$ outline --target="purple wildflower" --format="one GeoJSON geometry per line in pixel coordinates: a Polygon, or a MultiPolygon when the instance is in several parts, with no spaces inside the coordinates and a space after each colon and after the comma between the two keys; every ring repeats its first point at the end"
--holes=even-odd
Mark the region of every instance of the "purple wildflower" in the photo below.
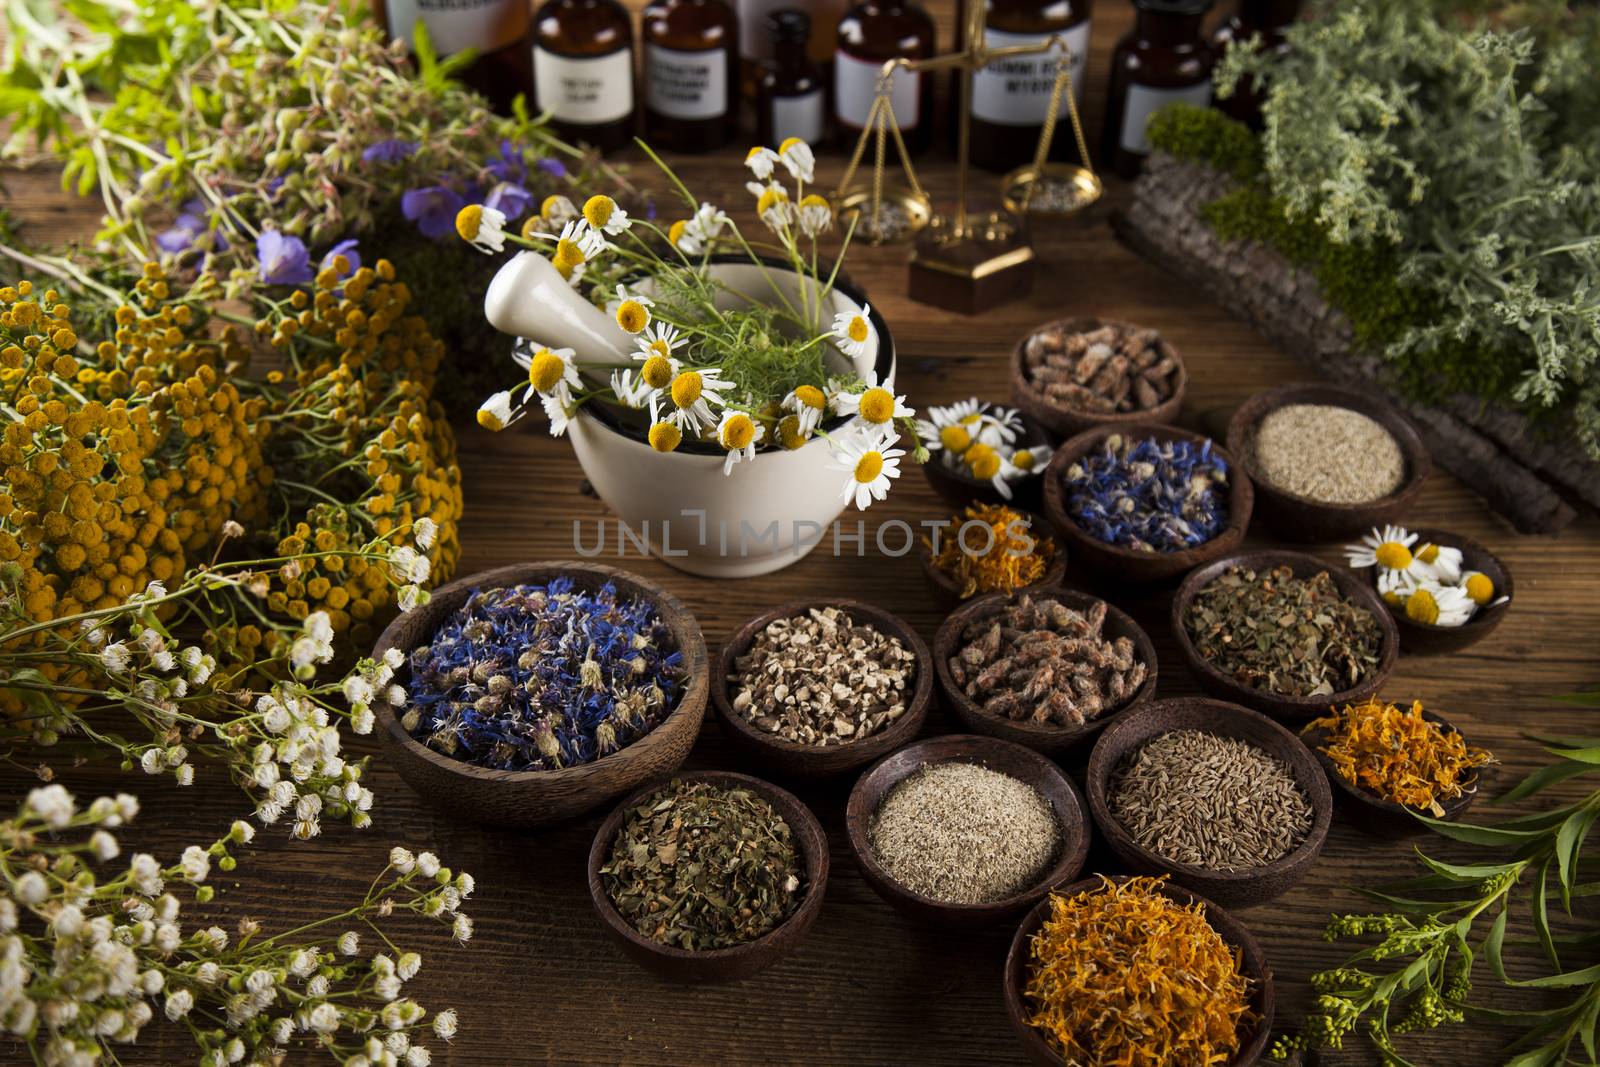
{"type": "Polygon", "coordinates": [[[333,266],[333,262],[336,257],[342,255],[347,259],[348,269],[339,275],[341,280],[348,277],[361,267],[362,263],[357,246],[357,239],[348,239],[338,243],[329,250],[322,259],[320,266],[326,268],[333,266]]]}
{"type": "Polygon", "coordinates": [[[503,139],[497,156],[488,160],[484,168],[499,181],[520,184],[526,179],[527,169],[522,153],[514,147],[511,141],[503,139]]]}
{"type": "Polygon", "coordinates": [[[362,153],[363,162],[390,164],[401,162],[407,159],[418,151],[418,146],[415,142],[399,139],[388,139],[370,144],[362,153]]]}
{"type": "MultiPolygon", "coordinates": [[[[206,231],[205,204],[198,199],[192,199],[184,204],[179,215],[172,226],[156,235],[155,242],[161,251],[175,255],[190,250],[194,244],[206,231]]],[[[222,252],[227,250],[228,244],[219,229],[210,232],[212,237],[212,250],[222,252]]]]}
{"type": "Polygon", "coordinates": [[[313,276],[306,247],[299,238],[285,235],[275,230],[265,230],[258,239],[256,248],[259,265],[259,278],[267,284],[296,285],[312,282],[313,276]]]}
{"type": "Polygon", "coordinates": [[[423,235],[434,240],[439,240],[453,234],[456,215],[466,203],[459,194],[444,185],[407,190],[402,196],[401,205],[403,215],[415,224],[423,235]]]}
{"type": "Polygon", "coordinates": [[[538,166],[552,177],[559,179],[565,178],[569,175],[566,166],[559,160],[552,157],[546,157],[538,160],[538,166]]]}
{"type": "Polygon", "coordinates": [[[533,198],[531,193],[521,185],[503,181],[491,189],[483,201],[484,206],[501,211],[509,219],[516,219],[523,215],[531,206],[533,198]]]}
{"type": "Polygon", "coordinates": [[[265,185],[266,198],[270,202],[275,202],[285,182],[285,176],[279,175],[268,180],[265,185]]]}

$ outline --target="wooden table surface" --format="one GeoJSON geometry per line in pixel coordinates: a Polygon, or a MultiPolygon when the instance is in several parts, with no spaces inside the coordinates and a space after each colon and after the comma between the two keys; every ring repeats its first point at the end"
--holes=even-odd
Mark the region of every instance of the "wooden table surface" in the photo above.
{"type": "MultiPolygon", "coordinates": [[[[839,1063],[999,1064],[1021,1061],[1001,1003],[1001,967],[1012,929],[956,934],[917,927],[881,903],[853,868],[841,823],[848,783],[797,790],[819,815],[833,845],[833,872],[819,920],[797,951],[770,972],[731,987],[678,988],[641,973],[608,941],[591,909],[584,879],[585,856],[604,811],[557,829],[525,833],[486,829],[438,814],[410,791],[378,756],[368,778],[379,797],[370,831],[333,827],[310,843],[292,843],[277,829],[262,834],[214,906],[224,924],[250,914],[272,930],[343,908],[362,893],[394,843],[435,850],[450,867],[472,871],[480,889],[468,908],[478,930],[469,947],[454,946],[433,929],[396,930],[425,949],[426,967],[411,989],[429,1008],[457,1007],[462,1031],[449,1048],[436,1041],[434,1063],[460,1067],[517,1063],[674,1064],[839,1063]]],[[[1031,297],[973,319],[908,300],[904,249],[856,249],[848,268],[889,322],[899,354],[898,384],[917,408],[977,396],[1004,401],[1008,349],[1032,326],[1057,316],[1090,314],[1127,319],[1160,329],[1185,355],[1190,367],[1188,422],[1236,404],[1257,390],[1303,378],[1292,360],[1114,240],[1103,209],[1082,225],[1037,228],[1041,270],[1031,297]]],[[[1492,641],[1451,658],[1402,658],[1385,695],[1441,710],[1502,760],[1490,781],[1502,788],[1539,763],[1539,751],[1522,730],[1596,734],[1591,715],[1551,699],[1600,678],[1593,645],[1600,622],[1600,527],[1587,515],[1558,538],[1519,537],[1461,484],[1437,475],[1408,519],[1469,535],[1492,546],[1516,575],[1518,601],[1492,641]]],[[[573,523],[608,515],[586,487],[569,447],[532,426],[497,436],[465,423],[458,429],[466,492],[463,573],[524,561],[572,557],[573,523]]],[[[652,559],[632,557],[621,564],[666,584],[695,612],[714,651],[741,621],[781,601],[803,596],[856,596],[898,612],[930,640],[941,616],[913,558],[832,557],[826,544],[805,561],[766,578],[719,582],[683,575],[652,559]]],[[[1348,951],[1320,940],[1329,912],[1362,909],[1350,886],[1409,874],[1410,844],[1384,844],[1335,824],[1320,861],[1303,883],[1275,902],[1240,913],[1263,945],[1278,978],[1280,1023],[1294,1020],[1309,1006],[1305,977],[1348,951]]],[[[241,812],[240,797],[212,771],[186,792],[104,768],[57,768],[60,780],[82,797],[131,788],[144,799],[139,846],[170,859],[187,843],[211,841],[241,812]]],[[[93,229],[94,208],[57,192],[53,174],[8,175],[5,203],[25,220],[80,234],[93,229]]],[[[1154,635],[1162,665],[1160,696],[1198,692],[1178,661],[1166,620],[1169,594],[1101,588],[1154,635]]],[[[1417,1063],[1491,1064],[1499,1036],[1460,1027],[1409,1042],[1417,1063]]],[[[1109,50],[1130,20],[1122,6],[1103,2],[1096,14],[1087,129],[1097,133],[1109,50]]],[[[884,502],[863,515],[869,533],[880,521],[936,518],[942,510],[914,467],[884,502]]],[[[691,186],[743,208],[741,151],[682,163],[691,186]]],[[[128,1064],[191,1061],[190,1050],[159,1022],[121,1059],[128,1064]]],[[[741,769],[709,717],[689,767],[741,769]]],[[[955,171],[938,147],[920,168],[937,200],[948,205],[955,171]]],[[[0,797],[9,808],[30,782],[14,769],[0,777],[0,797]]],[[[1350,1050],[1324,1062],[1366,1063],[1374,1057],[1354,1038],[1350,1050]]],[[[820,163],[822,185],[837,179],[844,160],[835,152],[820,163]]],[[[947,0],[938,6],[942,43],[951,39],[947,0]]],[[[947,733],[952,722],[936,712],[926,730],[947,733]]],[[[506,363],[504,351],[455,355],[506,363]]],[[[1086,871],[1114,870],[1096,850],[1086,871]]],[[[1126,188],[1112,182],[1107,207],[1126,196],[1126,188]]],[[[1423,843],[1447,856],[1460,852],[1434,839],[1423,843]]],[[[1250,545],[1271,546],[1270,534],[1255,530],[1250,545]]],[[[353,750],[376,751],[370,740],[357,738],[353,750]]],[[[996,188],[980,171],[978,191],[996,188]]]]}

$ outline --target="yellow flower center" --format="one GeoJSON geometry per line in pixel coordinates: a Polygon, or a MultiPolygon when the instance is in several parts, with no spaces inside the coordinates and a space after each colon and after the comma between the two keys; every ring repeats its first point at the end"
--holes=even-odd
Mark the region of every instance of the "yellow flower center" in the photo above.
{"type": "Polygon", "coordinates": [[[780,144],[778,151],[780,155],[786,154],[795,148],[806,143],[801,138],[795,137],[789,137],[780,144]]]}
{"type": "Polygon", "coordinates": [[[586,258],[580,247],[574,241],[563,239],[558,241],[552,265],[565,277],[570,277],[573,271],[585,262],[586,258]]]}
{"type": "Polygon", "coordinates": [[[876,424],[888,423],[893,416],[895,404],[893,395],[883,388],[868,389],[862,396],[859,405],[859,412],[866,421],[876,424]]]}
{"type": "Polygon", "coordinates": [[[999,473],[1001,466],[1000,455],[986,446],[975,446],[967,455],[967,461],[970,469],[974,476],[981,479],[992,479],[999,473]],[[975,455],[979,447],[983,447],[984,451],[975,455]]]}
{"type": "Polygon", "coordinates": [[[534,357],[530,364],[529,381],[536,391],[546,393],[554,389],[564,376],[565,370],[565,363],[547,349],[541,349],[534,357]]]}
{"type": "Polygon", "coordinates": [[[723,447],[731,451],[748,447],[754,438],[755,426],[747,414],[739,413],[731,416],[722,426],[720,437],[723,447]]]}
{"type": "Polygon", "coordinates": [[[1439,555],[1439,546],[1432,543],[1425,543],[1415,554],[1415,558],[1423,562],[1430,564],[1434,563],[1437,559],[1439,555]]]}
{"type": "Polygon", "coordinates": [[[520,230],[521,236],[526,240],[534,240],[536,231],[540,229],[543,224],[543,220],[538,216],[529,216],[522,224],[520,230]]]}
{"type": "Polygon", "coordinates": [[[602,229],[608,224],[616,209],[616,202],[611,198],[604,195],[594,195],[585,202],[582,213],[589,225],[596,229],[602,229]]]}
{"type": "Polygon", "coordinates": [[[746,158],[746,163],[760,155],[765,151],[764,146],[756,146],[749,149],[746,158]]]}
{"type": "Polygon", "coordinates": [[[480,408],[477,413],[477,420],[480,425],[492,431],[498,431],[504,428],[504,424],[496,414],[488,409],[480,408]]]}
{"type": "Polygon", "coordinates": [[[1034,455],[1028,450],[1017,450],[1012,457],[1013,464],[1020,470],[1028,471],[1033,468],[1035,461],[1034,455]]]}
{"type": "Polygon", "coordinates": [[[770,210],[787,202],[788,198],[786,192],[780,188],[774,186],[766,189],[758,199],[757,210],[758,215],[764,215],[770,210]]]}
{"type": "Polygon", "coordinates": [[[677,376],[671,383],[671,395],[675,405],[679,408],[689,408],[699,401],[703,393],[703,383],[701,375],[694,371],[685,371],[677,376]]]}
{"type": "Polygon", "coordinates": [[[978,413],[972,413],[962,417],[959,421],[962,425],[969,426],[978,424],[981,420],[981,415],[978,413]]]}
{"type": "Polygon", "coordinates": [[[777,429],[778,440],[782,447],[789,450],[794,450],[804,445],[807,439],[800,433],[800,421],[798,415],[788,415],[779,421],[777,429]]]}
{"type": "MultiPolygon", "coordinates": [[[[641,371],[642,380],[653,389],[660,389],[665,387],[670,383],[672,376],[672,370],[669,360],[661,354],[655,354],[646,359],[641,371]]],[[[652,344],[652,348],[662,343],[658,341],[652,344]]]]}
{"type": "Polygon", "coordinates": [[[794,391],[795,397],[800,404],[821,411],[826,405],[826,397],[822,390],[814,386],[808,385],[800,385],[794,391]]]}
{"type": "Polygon", "coordinates": [[[552,194],[544,199],[541,204],[540,214],[547,218],[552,218],[556,214],[563,211],[565,198],[559,194],[552,194]]]}
{"type": "Polygon", "coordinates": [[[858,461],[854,470],[854,477],[857,482],[863,484],[869,484],[878,478],[882,472],[884,465],[884,459],[880,452],[873,450],[863,454],[858,461]]]}
{"type": "Polygon", "coordinates": [[[962,425],[951,425],[941,428],[939,436],[943,447],[955,453],[965,452],[972,442],[971,434],[962,425]]]}
{"type": "Polygon", "coordinates": [[[652,448],[659,452],[666,453],[674,451],[682,441],[682,434],[678,427],[668,422],[658,422],[651,426],[648,433],[648,439],[652,448]]]}
{"type": "Polygon", "coordinates": [[[679,244],[688,226],[688,220],[679,220],[672,223],[668,231],[668,238],[670,243],[675,247],[679,244]]]}
{"type": "Polygon", "coordinates": [[[1440,614],[1436,599],[1428,590],[1418,588],[1406,599],[1405,612],[1408,618],[1416,622],[1430,625],[1437,624],[1440,614]]]}
{"type": "Polygon", "coordinates": [[[636,300],[629,299],[622,302],[617,309],[616,319],[621,329],[630,334],[637,334],[643,331],[650,321],[650,315],[648,310],[643,304],[636,300]]]}
{"type": "Polygon", "coordinates": [[[1495,588],[1491,579],[1483,573],[1474,573],[1467,578],[1464,584],[1464,590],[1471,599],[1480,607],[1488,604],[1495,596],[1495,588]]]}
{"type": "Polygon", "coordinates": [[[1400,606],[1404,603],[1398,592],[1391,590],[1382,594],[1384,601],[1393,606],[1400,606]]]}
{"type": "Polygon", "coordinates": [[[851,341],[858,343],[864,343],[868,338],[870,331],[869,325],[863,316],[857,315],[850,320],[846,332],[851,341]]]}
{"type": "Polygon", "coordinates": [[[459,210],[455,222],[455,227],[459,235],[465,240],[470,242],[477,238],[482,223],[483,209],[482,205],[468,205],[459,210]]]}
{"type": "Polygon", "coordinates": [[[1375,557],[1378,564],[1386,569],[1397,570],[1407,570],[1413,562],[1412,552],[1404,545],[1394,541],[1388,541],[1379,545],[1375,551],[1375,557]]]}
{"type": "Polygon", "coordinates": [[[816,210],[831,214],[831,207],[826,198],[817,194],[809,194],[802,198],[800,205],[803,210],[816,210]]]}

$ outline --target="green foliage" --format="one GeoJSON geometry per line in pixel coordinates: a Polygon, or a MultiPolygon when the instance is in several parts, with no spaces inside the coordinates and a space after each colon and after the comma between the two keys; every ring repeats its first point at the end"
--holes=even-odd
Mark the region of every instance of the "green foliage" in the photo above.
{"type": "Polygon", "coordinates": [[[1202,162],[1242,182],[1255,180],[1261,172],[1261,153],[1256,137],[1245,125],[1212,108],[1177,102],[1156,112],[1148,122],[1147,137],[1154,147],[1180,159],[1202,162]]]}

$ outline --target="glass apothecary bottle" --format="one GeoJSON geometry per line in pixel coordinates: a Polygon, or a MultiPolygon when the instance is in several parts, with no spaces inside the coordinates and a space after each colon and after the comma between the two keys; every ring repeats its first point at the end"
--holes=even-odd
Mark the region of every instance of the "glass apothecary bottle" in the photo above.
{"type": "Polygon", "coordinates": [[[633,138],[635,121],[633,37],[629,13],[615,0],[549,0],[535,14],[533,60],[536,111],[550,111],[552,128],[562,139],[587,143],[605,152],[624,146],[633,138]]]}
{"type": "Polygon", "coordinates": [[[738,32],[735,12],[725,0],[655,0],[643,10],[642,25],[644,100],[647,137],[652,146],[687,152],[704,152],[723,146],[736,136],[738,123],[738,32]]]}
{"type": "MultiPolygon", "coordinates": [[[[1299,18],[1303,0],[1240,0],[1237,10],[1217,27],[1211,38],[1212,51],[1219,61],[1234,42],[1244,42],[1259,36],[1261,49],[1268,54],[1281,55],[1290,48],[1285,35],[1289,27],[1299,18]]],[[[1228,98],[1215,100],[1215,105],[1225,113],[1258,128],[1261,124],[1260,99],[1253,86],[1253,78],[1242,79],[1228,98]]]]}
{"type": "Polygon", "coordinates": [[[775,147],[790,137],[797,137],[816,147],[823,139],[826,127],[826,91],[820,70],[810,58],[807,49],[811,23],[809,15],[797,8],[775,11],[765,19],[765,28],[771,40],[773,57],[762,74],[757,94],[758,144],[775,147]]]}
{"type": "MultiPolygon", "coordinates": [[[[971,161],[982,167],[1001,172],[1032,161],[1043,126],[1060,61],[1058,52],[1001,59],[974,73],[971,104],[971,161]]],[[[1092,0],[987,0],[985,42],[991,48],[1040,45],[1056,34],[1067,43],[1075,59],[1071,75],[1072,90],[1081,106],[1088,51],[1092,0]]],[[[1075,159],[1077,151],[1064,101],[1059,111],[1050,155],[1054,159],[1075,159]]]]}
{"type": "Polygon", "coordinates": [[[374,16],[392,38],[403,40],[413,48],[417,24],[425,24],[429,41],[441,57],[472,49],[477,57],[458,76],[461,81],[487,98],[498,112],[509,113],[513,99],[520,94],[531,99],[533,92],[532,69],[528,43],[532,13],[528,0],[373,0],[374,16]]]}
{"type": "Polygon", "coordinates": [[[1113,54],[1102,147],[1102,164],[1129,179],[1136,175],[1150,148],[1145,131],[1150,115],[1166,105],[1181,101],[1204,107],[1211,102],[1214,56],[1202,33],[1202,20],[1212,0],[1133,0],[1137,11],[1135,28],[1119,42],[1113,54]]]}
{"type": "MultiPolygon", "coordinates": [[[[877,81],[884,63],[895,58],[926,59],[935,53],[936,31],[931,17],[919,6],[899,0],[867,0],[850,8],[839,22],[835,57],[834,110],[839,142],[846,150],[853,148],[866,124],[876,92],[877,81]]],[[[890,88],[895,119],[910,153],[925,151],[931,135],[931,76],[897,71],[890,88]]]]}

